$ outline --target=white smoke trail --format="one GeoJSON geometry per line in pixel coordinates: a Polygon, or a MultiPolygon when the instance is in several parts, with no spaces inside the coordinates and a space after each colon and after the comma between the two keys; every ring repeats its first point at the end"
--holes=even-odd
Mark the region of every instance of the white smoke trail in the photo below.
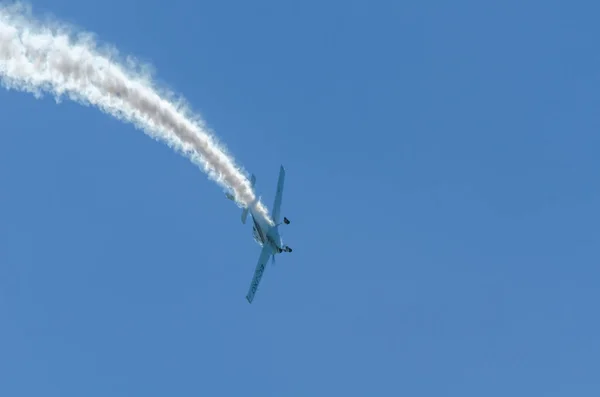
{"type": "MultiPolygon", "coordinates": [[[[0,5],[0,79],[6,88],[30,92],[39,97],[44,91],[53,94],[58,101],[64,95],[83,104],[92,104],[108,114],[131,123],[153,137],[164,141],[202,167],[206,173],[225,189],[231,191],[239,205],[248,207],[256,197],[248,180],[242,171],[206,129],[198,116],[190,115],[183,103],[174,101],[155,87],[147,73],[138,70],[138,66],[130,60],[128,67],[116,60],[116,51],[112,49],[99,49],[90,33],[78,33],[76,38],[65,25],[49,22],[43,23],[34,19],[28,6],[19,3],[12,5],[0,5]]],[[[257,209],[268,221],[272,222],[265,206],[258,201],[257,209]]]]}

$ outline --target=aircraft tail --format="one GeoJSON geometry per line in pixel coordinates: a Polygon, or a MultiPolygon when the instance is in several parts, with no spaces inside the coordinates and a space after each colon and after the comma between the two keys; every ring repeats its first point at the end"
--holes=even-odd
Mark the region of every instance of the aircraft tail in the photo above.
{"type": "Polygon", "coordinates": [[[241,220],[244,225],[246,222],[246,220],[248,212],[248,208],[244,208],[242,211],[242,213],[241,220]]]}
{"type": "MultiPolygon", "coordinates": [[[[248,208],[244,208],[243,210],[242,208],[242,214],[241,219],[243,224],[245,224],[248,213],[248,208]]],[[[256,178],[254,174],[252,174],[251,176],[250,183],[251,181],[251,186],[253,189],[256,181],[256,178]]],[[[233,195],[229,193],[226,193],[225,196],[229,199],[233,201],[235,201],[235,199],[233,195]]]]}
{"type": "MultiPolygon", "coordinates": [[[[248,213],[248,209],[247,207],[242,210],[241,220],[243,224],[245,224],[248,213]]],[[[251,175],[251,179],[250,181],[253,189],[256,181],[256,178],[254,174],[251,175]]]]}

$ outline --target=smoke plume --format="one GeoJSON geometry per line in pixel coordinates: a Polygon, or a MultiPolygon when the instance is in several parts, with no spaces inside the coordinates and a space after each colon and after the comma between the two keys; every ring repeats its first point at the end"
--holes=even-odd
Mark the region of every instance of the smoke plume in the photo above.
{"type": "MultiPolygon", "coordinates": [[[[236,165],[233,159],[209,132],[199,116],[192,114],[182,100],[176,100],[164,90],[160,90],[152,80],[145,66],[128,59],[120,61],[116,50],[109,48],[100,48],[91,34],[78,32],[56,21],[42,21],[34,19],[29,7],[22,4],[10,5],[0,5],[0,80],[6,88],[29,92],[38,97],[45,92],[54,95],[58,102],[64,96],[85,105],[91,104],[108,114],[132,124],[154,138],[163,141],[186,156],[201,167],[209,176],[226,190],[232,193],[239,206],[248,207],[256,198],[249,181],[241,168],[236,165]]],[[[272,223],[266,207],[257,201],[257,210],[268,221],[272,223]]]]}

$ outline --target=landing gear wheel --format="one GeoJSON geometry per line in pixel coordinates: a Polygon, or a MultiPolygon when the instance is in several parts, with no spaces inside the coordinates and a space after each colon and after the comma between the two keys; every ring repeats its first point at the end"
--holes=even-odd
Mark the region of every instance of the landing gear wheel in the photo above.
{"type": "Polygon", "coordinates": [[[284,223],[286,224],[290,224],[290,222],[285,216],[284,218],[284,223]]]}

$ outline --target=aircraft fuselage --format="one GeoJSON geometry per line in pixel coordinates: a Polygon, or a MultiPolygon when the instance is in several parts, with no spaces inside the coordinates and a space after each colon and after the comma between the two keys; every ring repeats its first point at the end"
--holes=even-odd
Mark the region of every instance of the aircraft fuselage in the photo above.
{"type": "Polygon", "coordinates": [[[266,244],[270,245],[274,253],[281,253],[283,249],[283,245],[281,237],[278,229],[279,227],[278,225],[272,226],[260,217],[255,216],[254,212],[251,210],[250,212],[252,217],[253,223],[253,235],[255,240],[258,244],[262,246],[266,244]]]}

